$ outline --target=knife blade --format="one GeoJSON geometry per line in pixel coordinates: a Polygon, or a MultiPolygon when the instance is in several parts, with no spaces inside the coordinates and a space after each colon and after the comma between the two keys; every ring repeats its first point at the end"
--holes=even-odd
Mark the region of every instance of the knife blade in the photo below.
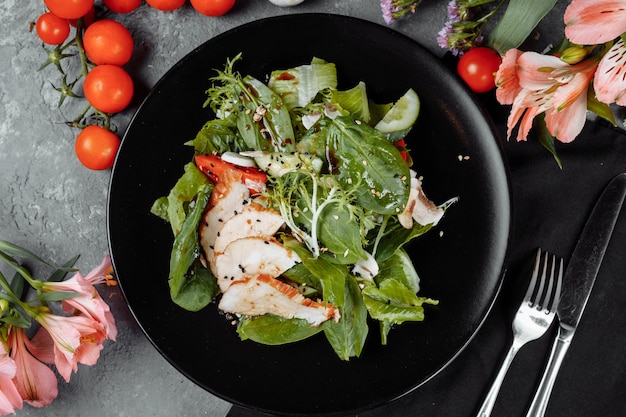
{"type": "Polygon", "coordinates": [[[549,398],[557,375],[588,301],[614,229],[626,197],[626,172],[614,177],[605,188],[590,215],[579,238],[571,257],[563,279],[563,286],[557,312],[559,323],[558,333],[553,344],[547,365],[526,417],[543,417],[548,404],[549,398]]]}

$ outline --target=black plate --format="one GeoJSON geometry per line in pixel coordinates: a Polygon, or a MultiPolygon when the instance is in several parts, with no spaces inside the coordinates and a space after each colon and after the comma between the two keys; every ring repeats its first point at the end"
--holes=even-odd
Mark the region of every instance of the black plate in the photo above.
{"type": "Polygon", "coordinates": [[[152,343],[175,367],[201,387],[230,402],[266,411],[289,413],[344,413],[367,409],[401,396],[428,380],[454,358],[473,337],[489,310],[501,284],[509,235],[510,215],[509,185],[499,143],[488,119],[466,89],[446,67],[419,44],[387,27],[349,17],[321,14],[307,14],[269,18],[244,25],[211,39],[176,64],[154,88],[136,114],[127,131],[114,168],[109,190],[108,223],[110,250],[121,287],[134,316],[152,343]],[[422,109],[418,124],[407,139],[427,194],[438,203],[459,195],[459,199],[437,228],[408,248],[422,279],[422,294],[441,300],[438,307],[427,307],[425,322],[405,324],[391,331],[388,346],[380,346],[378,330],[373,327],[361,358],[340,362],[322,335],[303,342],[274,348],[239,339],[234,328],[212,305],[199,313],[185,312],[170,301],[167,282],[169,253],[173,239],[169,226],[148,212],[154,199],[166,194],[182,172],[183,165],[191,159],[191,148],[184,145],[212,115],[202,107],[213,69],[222,69],[226,59],[243,51],[243,59],[235,69],[265,81],[270,70],[308,63],[314,55],[337,64],[340,88],[350,88],[362,79],[367,85],[370,97],[379,102],[395,101],[411,86],[421,95],[422,109]]]}

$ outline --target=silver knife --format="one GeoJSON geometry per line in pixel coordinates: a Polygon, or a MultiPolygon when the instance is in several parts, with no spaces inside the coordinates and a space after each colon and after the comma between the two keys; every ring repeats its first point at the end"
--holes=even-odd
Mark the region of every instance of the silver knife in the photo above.
{"type": "Polygon", "coordinates": [[[612,234],[613,230],[626,197],[626,173],[622,173],[613,178],[606,187],[596,204],[580,236],[570,260],[563,279],[563,287],[557,313],[559,320],[559,327],[546,368],[526,417],[543,417],[547,406],[554,382],[586,305],[612,234]]]}

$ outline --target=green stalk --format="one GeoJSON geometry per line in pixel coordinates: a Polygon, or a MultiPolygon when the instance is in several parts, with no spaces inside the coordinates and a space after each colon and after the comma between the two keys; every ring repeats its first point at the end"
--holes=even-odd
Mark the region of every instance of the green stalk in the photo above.
{"type": "Polygon", "coordinates": [[[486,45],[503,54],[510,49],[519,47],[530,35],[537,25],[555,5],[557,0],[510,0],[506,10],[503,16],[489,36],[486,45]]]}

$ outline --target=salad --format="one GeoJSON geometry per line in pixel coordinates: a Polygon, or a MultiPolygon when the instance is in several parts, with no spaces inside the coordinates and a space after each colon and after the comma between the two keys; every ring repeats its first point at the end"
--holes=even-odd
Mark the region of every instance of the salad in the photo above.
{"type": "Polygon", "coordinates": [[[234,71],[234,65],[242,58],[241,54],[227,61],[223,70],[216,70],[205,104],[215,114],[186,145],[193,146],[194,155],[169,193],[155,201],[150,211],[168,221],[175,236],[170,259],[169,284],[172,301],[183,308],[195,312],[214,302],[236,326],[240,339],[271,345],[291,343],[323,332],[338,357],[345,361],[361,354],[369,330],[368,321],[379,322],[381,344],[386,344],[391,328],[404,322],[424,320],[424,304],[438,304],[436,300],[418,295],[420,279],[403,245],[435,226],[454,199],[437,206],[425,196],[404,140],[419,115],[419,96],[411,88],[394,103],[377,104],[368,98],[366,85],[362,82],[347,90],[338,90],[336,65],[316,57],[308,64],[270,72],[268,83],[234,71]]]}

